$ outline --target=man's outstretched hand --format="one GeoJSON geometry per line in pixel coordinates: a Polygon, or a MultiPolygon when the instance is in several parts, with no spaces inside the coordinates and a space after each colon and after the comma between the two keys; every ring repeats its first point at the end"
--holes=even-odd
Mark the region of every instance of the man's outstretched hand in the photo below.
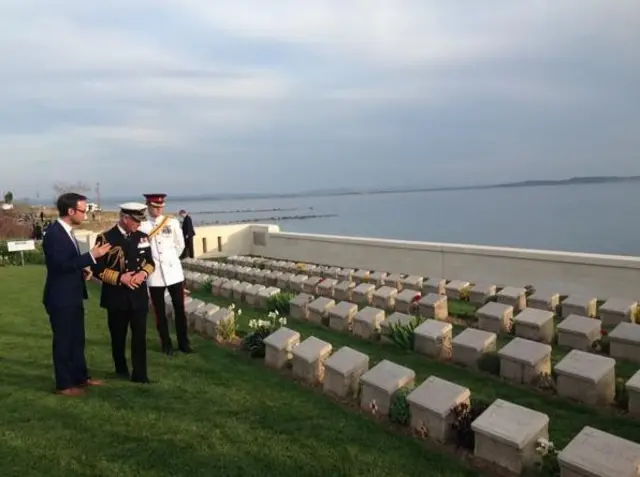
{"type": "Polygon", "coordinates": [[[96,244],[91,250],[90,252],[94,259],[98,259],[105,255],[111,248],[111,244],[107,243],[100,245],[96,244]]]}

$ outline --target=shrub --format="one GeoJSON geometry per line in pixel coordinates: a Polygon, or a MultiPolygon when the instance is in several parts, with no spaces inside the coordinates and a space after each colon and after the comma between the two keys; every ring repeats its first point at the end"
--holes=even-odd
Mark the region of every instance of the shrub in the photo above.
{"type": "Polygon", "coordinates": [[[475,401],[470,405],[466,403],[460,404],[453,409],[454,419],[452,426],[455,444],[458,448],[462,448],[470,451],[474,451],[475,441],[474,433],[470,426],[489,406],[489,404],[481,401],[475,401]]]}
{"type": "Polygon", "coordinates": [[[607,331],[602,329],[601,334],[601,338],[593,342],[592,349],[598,353],[609,354],[610,347],[610,343],[607,331]]]}
{"type": "Polygon", "coordinates": [[[211,293],[211,290],[213,281],[209,276],[201,286],[201,290],[200,291],[204,293],[211,293]]]}
{"type": "Polygon", "coordinates": [[[537,377],[536,381],[536,385],[539,389],[549,391],[555,391],[557,386],[556,387],[556,382],[555,375],[551,373],[542,373],[537,377]]]}
{"type": "Polygon", "coordinates": [[[471,291],[470,288],[465,288],[461,290],[459,296],[459,300],[467,302],[470,300],[470,295],[471,291]]]}
{"type": "Polygon", "coordinates": [[[532,285],[525,285],[525,293],[527,297],[531,296],[531,295],[535,294],[536,290],[534,286],[532,285]]]}
{"type": "Polygon", "coordinates": [[[500,375],[500,359],[497,353],[492,352],[490,353],[486,353],[481,356],[478,362],[478,368],[482,371],[495,375],[500,375]]]}
{"type": "Polygon", "coordinates": [[[506,330],[507,334],[514,336],[515,336],[515,324],[513,318],[509,318],[506,324],[506,330]]]}
{"type": "Polygon", "coordinates": [[[420,324],[421,320],[418,318],[413,318],[407,325],[397,324],[393,324],[390,326],[389,337],[392,341],[402,349],[413,350],[415,337],[415,328],[420,324]]]}
{"type": "Polygon", "coordinates": [[[540,460],[536,464],[537,473],[545,477],[560,477],[560,469],[557,455],[558,453],[554,443],[543,438],[539,438],[536,444],[536,453],[540,456],[540,460]]]}
{"type": "Polygon", "coordinates": [[[629,398],[625,384],[624,379],[617,379],[615,387],[615,402],[616,406],[625,411],[628,409],[628,404],[629,398]]]}
{"type": "Polygon", "coordinates": [[[237,324],[235,320],[229,319],[221,322],[217,327],[216,332],[217,334],[216,339],[219,341],[230,341],[236,336],[237,324]]]}
{"type": "Polygon", "coordinates": [[[402,425],[408,425],[411,417],[409,404],[407,400],[407,397],[410,392],[410,390],[406,388],[402,388],[396,392],[391,402],[389,413],[389,418],[391,422],[402,425]]]}
{"type": "Polygon", "coordinates": [[[0,211],[0,238],[5,239],[16,239],[20,240],[31,237],[31,228],[28,224],[21,220],[16,213],[12,211],[10,212],[0,211]]]}
{"type": "MultiPolygon", "coordinates": [[[[217,326],[216,331],[216,341],[224,341],[228,342],[235,338],[237,329],[237,323],[235,319],[231,319],[227,320],[224,320],[217,326]]],[[[242,315],[242,310],[238,309],[236,312],[236,316],[239,317],[242,315]]],[[[235,305],[233,303],[229,308],[231,311],[235,310],[235,305]]]]}
{"type": "Polygon", "coordinates": [[[271,330],[267,328],[262,327],[250,333],[244,337],[242,345],[245,350],[249,352],[250,356],[254,358],[263,358],[265,355],[265,346],[263,342],[264,339],[271,334],[271,330]]]}
{"type": "Polygon", "coordinates": [[[281,292],[277,294],[270,297],[267,302],[267,310],[270,312],[277,312],[281,316],[288,316],[290,312],[290,302],[296,295],[290,292],[281,292]]]}
{"type": "Polygon", "coordinates": [[[265,355],[265,346],[263,340],[279,328],[287,323],[286,317],[281,317],[277,311],[272,311],[268,313],[266,320],[259,320],[254,319],[249,321],[249,326],[253,331],[246,335],[242,344],[243,349],[249,352],[251,357],[258,358],[263,358],[265,355]]]}
{"type": "MultiPolygon", "coordinates": [[[[7,241],[0,241],[0,265],[19,265],[22,263],[21,258],[21,254],[18,252],[8,252],[8,248],[7,241]]],[[[23,252],[25,264],[38,265],[43,265],[45,262],[44,252],[40,243],[36,243],[36,249],[32,251],[27,251],[23,252]]]]}

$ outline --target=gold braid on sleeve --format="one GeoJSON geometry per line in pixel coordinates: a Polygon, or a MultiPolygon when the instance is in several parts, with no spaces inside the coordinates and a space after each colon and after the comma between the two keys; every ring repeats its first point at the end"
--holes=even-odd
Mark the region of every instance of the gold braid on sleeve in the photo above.
{"type": "Polygon", "coordinates": [[[155,269],[153,265],[149,263],[144,263],[142,267],[142,271],[144,271],[149,277],[154,270],[155,269]]]}
{"type": "MultiPolygon", "coordinates": [[[[105,283],[111,285],[118,285],[119,276],[121,271],[124,271],[125,265],[125,258],[124,253],[121,247],[117,246],[108,251],[104,258],[106,267],[104,271],[99,274],[99,278],[105,283]]],[[[103,235],[101,238],[106,242],[106,239],[103,235]]]]}
{"type": "Polygon", "coordinates": [[[119,274],[117,271],[110,269],[107,268],[102,272],[99,275],[100,280],[104,283],[111,285],[116,285],[118,284],[118,280],[119,274]]]}

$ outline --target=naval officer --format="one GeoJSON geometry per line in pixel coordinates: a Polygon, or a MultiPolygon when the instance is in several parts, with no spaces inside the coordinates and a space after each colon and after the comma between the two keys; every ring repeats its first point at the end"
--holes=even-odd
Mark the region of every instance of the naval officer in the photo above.
{"type": "Polygon", "coordinates": [[[121,206],[119,221],[114,227],[100,234],[96,240],[96,245],[110,244],[111,248],[107,254],[100,258],[92,268],[93,274],[102,282],[100,306],[107,310],[108,326],[111,337],[112,355],[117,375],[139,383],[148,383],[146,343],[146,327],[149,302],[147,280],[155,268],[148,235],[139,230],[140,224],[145,217],[144,212],[147,206],[137,203],[126,203],[121,206]],[[129,327],[131,331],[131,354],[132,372],[129,376],[129,369],[125,355],[126,338],[129,327]]]}
{"type": "Polygon", "coordinates": [[[185,244],[179,221],[164,214],[166,194],[144,194],[146,199],[148,219],[141,224],[141,230],[148,234],[151,246],[152,254],[156,267],[148,280],[149,291],[155,315],[157,328],[163,352],[168,355],[172,355],[174,351],[173,344],[169,332],[167,318],[165,310],[165,288],[169,293],[174,310],[175,328],[177,337],[178,349],[185,353],[192,353],[187,334],[187,326],[184,303],[184,275],[180,258],[185,248],[185,244]]]}

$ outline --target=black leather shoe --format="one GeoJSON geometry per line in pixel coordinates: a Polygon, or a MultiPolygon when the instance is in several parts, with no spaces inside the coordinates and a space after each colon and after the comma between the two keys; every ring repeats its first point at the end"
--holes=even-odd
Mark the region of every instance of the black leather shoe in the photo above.
{"type": "Polygon", "coordinates": [[[162,352],[168,356],[170,356],[170,357],[174,355],[174,350],[172,346],[165,346],[164,348],[163,346],[162,352]]]}
{"type": "Polygon", "coordinates": [[[106,376],[111,379],[128,380],[130,379],[130,375],[129,372],[117,372],[113,373],[110,373],[106,376]]]}
{"type": "Polygon", "coordinates": [[[189,346],[182,346],[184,347],[180,347],[179,349],[182,353],[189,354],[193,353],[193,349],[189,346]]]}
{"type": "Polygon", "coordinates": [[[155,381],[152,381],[148,378],[131,378],[131,380],[133,383],[144,384],[150,384],[154,382],[155,381]]]}

